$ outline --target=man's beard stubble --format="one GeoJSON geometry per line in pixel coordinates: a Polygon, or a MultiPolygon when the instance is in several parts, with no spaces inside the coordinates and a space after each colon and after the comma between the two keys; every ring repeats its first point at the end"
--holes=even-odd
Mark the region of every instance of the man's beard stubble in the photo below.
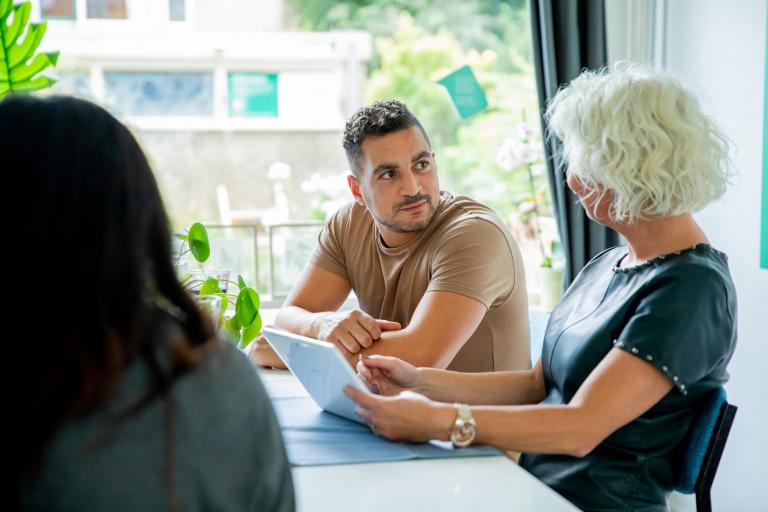
{"type": "Polygon", "coordinates": [[[407,198],[393,207],[393,213],[391,218],[387,219],[378,217],[371,211],[371,213],[378,222],[392,231],[398,233],[406,233],[418,231],[426,228],[434,218],[434,214],[436,209],[431,200],[431,195],[420,193],[407,198]],[[399,211],[404,207],[424,200],[430,214],[426,219],[409,223],[399,223],[393,220],[399,211]]]}

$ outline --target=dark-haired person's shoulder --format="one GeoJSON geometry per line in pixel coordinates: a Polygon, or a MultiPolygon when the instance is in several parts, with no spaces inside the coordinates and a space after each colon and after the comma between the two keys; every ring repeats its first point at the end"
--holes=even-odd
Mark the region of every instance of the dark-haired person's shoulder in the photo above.
{"type": "Polygon", "coordinates": [[[206,373],[217,378],[225,380],[236,387],[243,383],[258,381],[260,382],[256,369],[244,353],[235,347],[230,341],[224,339],[219,341],[216,348],[204,362],[201,366],[201,370],[206,373]]]}
{"type": "Polygon", "coordinates": [[[200,367],[178,401],[186,403],[186,417],[191,439],[205,440],[205,444],[197,447],[196,451],[202,459],[211,460],[219,457],[226,461],[226,471],[221,467],[219,473],[207,475],[208,481],[215,484],[215,492],[221,489],[239,489],[222,498],[221,502],[238,502],[236,510],[245,510],[249,504],[259,510],[291,511],[295,508],[292,479],[279,425],[268,394],[256,369],[244,353],[227,341],[221,341],[219,346],[200,367]]]}

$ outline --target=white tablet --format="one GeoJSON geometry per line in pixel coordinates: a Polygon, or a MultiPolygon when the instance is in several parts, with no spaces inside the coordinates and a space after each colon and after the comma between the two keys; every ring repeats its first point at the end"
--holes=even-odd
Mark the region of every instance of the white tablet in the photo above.
{"type": "Polygon", "coordinates": [[[368,391],[364,385],[334,344],[294,334],[283,330],[267,327],[262,333],[275,351],[321,409],[359,423],[363,423],[362,419],[355,413],[355,405],[343,392],[345,386],[349,385],[361,390],[368,391]]]}

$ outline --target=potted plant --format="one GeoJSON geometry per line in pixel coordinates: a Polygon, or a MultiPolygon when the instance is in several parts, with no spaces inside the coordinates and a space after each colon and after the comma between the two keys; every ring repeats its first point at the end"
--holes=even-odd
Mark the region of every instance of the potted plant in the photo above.
{"type": "Polygon", "coordinates": [[[176,267],[181,275],[180,279],[185,289],[198,298],[198,303],[204,308],[209,309],[217,326],[229,335],[239,348],[245,348],[261,333],[262,319],[259,311],[260,298],[256,290],[246,284],[242,276],[238,275],[237,282],[229,281],[228,271],[222,272],[217,269],[206,269],[202,266],[210,257],[211,247],[207,231],[202,223],[194,223],[189,229],[175,232],[173,236],[180,242],[176,259],[176,267]],[[188,270],[183,258],[189,254],[201,265],[200,271],[188,270]],[[231,292],[231,287],[237,287],[237,294],[231,292]],[[219,299],[211,301],[211,297],[219,299]]]}
{"type": "Polygon", "coordinates": [[[59,52],[35,53],[47,29],[47,22],[28,24],[31,11],[31,2],[24,2],[14,5],[12,0],[0,0],[0,100],[10,94],[28,93],[49,87],[54,84],[56,80],[41,73],[55,66],[58,60],[59,52]]]}
{"type": "Polygon", "coordinates": [[[509,138],[504,141],[497,155],[497,163],[508,172],[523,170],[526,174],[524,193],[517,199],[520,218],[528,229],[530,237],[535,240],[541,258],[537,274],[539,285],[539,301],[541,308],[552,309],[562,296],[563,261],[559,242],[553,240],[546,248],[541,226],[541,216],[542,202],[546,201],[547,195],[546,187],[540,187],[536,180],[543,172],[543,158],[541,145],[533,142],[535,131],[532,125],[523,122],[519,129],[520,134],[518,138],[509,138]]]}

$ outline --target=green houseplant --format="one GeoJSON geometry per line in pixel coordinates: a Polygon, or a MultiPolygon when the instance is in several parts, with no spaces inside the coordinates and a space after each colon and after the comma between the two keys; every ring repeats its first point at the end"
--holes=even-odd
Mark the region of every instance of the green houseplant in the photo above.
{"type": "Polygon", "coordinates": [[[36,53],[39,45],[47,29],[47,23],[28,23],[31,11],[31,2],[23,2],[14,6],[12,0],[0,0],[0,100],[11,93],[28,93],[49,87],[57,81],[53,78],[41,73],[56,65],[60,52],[52,52],[36,53]]]}
{"type": "MultiPolygon", "coordinates": [[[[243,277],[239,275],[236,282],[211,276],[202,279],[193,272],[185,272],[180,278],[183,285],[191,293],[200,296],[215,296],[221,299],[220,310],[211,312],[218,321],[218,326],[232,338],[240,348],[245,348],[261,333],[262,319],[259,311],[260,298],[256,290],[247,285],[243,277]],[[238,288],[238,294],[230,293],[230,285],[238,288]],[[234,312],[229,314],[231,308],[234,312]]],[[[202,223],[194,223],[189,229],[176,232],[173,236],[181,242],[176,260],[176,268],[182,268],[182,258],[189,254],[202,265],[210,258],[211,246],[207,230],[202,223]]]]}

